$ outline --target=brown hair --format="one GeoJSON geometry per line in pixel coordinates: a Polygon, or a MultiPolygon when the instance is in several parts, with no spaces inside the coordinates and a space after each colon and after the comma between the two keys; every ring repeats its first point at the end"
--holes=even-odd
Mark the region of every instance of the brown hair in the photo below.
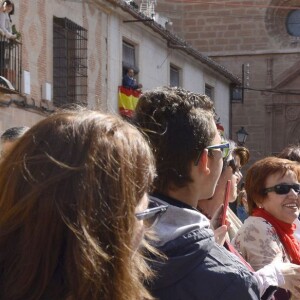
{"type": "Polygon", "coordinates": [[[135,209],[143,195],[148,190],[154,175],[154,162],[150,148],[137,129],[115,116],[108,115],[86,110],[80,112],[68,111],[55,114],[40,122],[25,133],[17,147],[13,148],[1,165],[0,184],[0,299],[107,299],[150,299],[151,297],[141,283],[150,273],[139,251],[132,248],[132,237],[136,223],[135,209]]]}
{"type": "Polygon", "coordinates": [[[243,189],[239,191],[237,198],[237,205],[239,205],[244,206],[242,199],[245,198],[247,198],[247,194],[245,190],[246,189],[243,189]]]}
{"type": "Polygon", "coordinates": [[[248,163],[250,157],[250,153],[248,149],[242,146],[240,146],[236,147],[233,151],[233,154],[236,155],[240,158],[241,167],[248,163]]]}
{"type": "Polygon", "coordinates": [[[206,96],[193,93],[183,89],[179,88],[160,87],[151,91],[145,92],[140,98],[135,111],[134,122],[149,138],[156,160],[156,165],[158,176],[155,181],[155,189],[160,192],[164,192],[171,187],[182,187],[192,180],[190,176],[191,163],[196,160],[199,155],[212,141],[215,135],[212,125],[214,114],[212,101],[206,96]]]}
{"type": "Polygon", "coordinates": [[[252,166],[250,168],[247,173],[245,183],[245,187],[246,191],[249,210],[249,214],[251,215],[254,208],[256,208],[258,203],[262,203],[267,196],[263,193],[263,189],[266,188],[265,183],[268,176],[278,173],[283,176],[289,171],[293,171],[296,175],[299,181],[300,179],[300,168],[298,163],[294,162],[288,160],[275,157],[268,157],[258,161],[252,166]]]}
{"type": "Polygon", "coordinates": [[[14,11],[15,9],[14,4],[13,2],[9,0],[6,0],[2,2],[1,6],[4,7],[4,5],[8,6],[12,6],[12,10],[9,14],[9,17],[11,23],[12,21],[10,16],[13,15],[14,15],[14,11]]]}

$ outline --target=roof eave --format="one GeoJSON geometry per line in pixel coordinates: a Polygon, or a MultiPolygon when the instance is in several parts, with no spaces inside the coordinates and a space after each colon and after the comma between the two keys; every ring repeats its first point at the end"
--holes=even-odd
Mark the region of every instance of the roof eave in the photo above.
{"type": "Polygon", "coordinates": [[[153,20],[149,20],[147,16],[133,8],[133,7],[122,0],[106,0],[109,2],[119,7],[124,11],[128,13],[133,17],[138,20],[144,21],[143,24],[148,27],[150,27],[153,31],[157,33],[167,40],[169,49],[170,48],[178,49],[184,52],[198,60],[220,74],[227,79],[233,84],[237,85],[241,85],[241,81],[240,78],[230,72],[224,67],[203,54],[194,48],[185,41],[173,33],[172,33],[153,20]]]}

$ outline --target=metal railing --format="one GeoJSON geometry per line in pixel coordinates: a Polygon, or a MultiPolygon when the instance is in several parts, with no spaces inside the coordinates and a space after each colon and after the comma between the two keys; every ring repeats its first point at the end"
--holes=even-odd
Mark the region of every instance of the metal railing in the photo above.
{"type": "Polygon", "coordinates": [[[6,38],[0,30],[0,75],[8,80],[12,85],[15,91],[21,93],[21,87],[22,65],[22,44],[18,41],[11,39],[6,38]]]}

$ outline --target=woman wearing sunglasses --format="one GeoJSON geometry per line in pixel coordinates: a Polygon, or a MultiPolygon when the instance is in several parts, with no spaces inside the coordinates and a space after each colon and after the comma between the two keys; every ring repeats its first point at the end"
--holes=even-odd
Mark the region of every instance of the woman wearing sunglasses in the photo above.
{"type": "Polygon", "coordinates": [[[142,285],[151,273],[142,257],[140,243],[146,244],[144,237],[145,225],[150,225],[168,208],[152,202],[149,208],[147,193],[154,176],[154,162],[149,146],[137,129],[115,116],[86,110],[62,112],[52,115],[31,128],[17,143],[1,164],[0,187],[0,299],[66,299],[70,300],[77,299],[89,300],[98,299],[153,299],[142,285]]]}
{"type": "MultiPolygon", "coordinates": [[[[251,265],[255,271],[272,262],[291,262],[300,266],[300,247],[293,234],[295,229],[294,220],[299,216],[300,171],[300,167],[298,163],[287,160],[274,157],[268,157],[257,162],[249,169],[246,177],[245,186],[248,198],[249,217],[245,222],[238,232],[236,237],[233,242],[234,246],[251,265]]],[[[289,294],[281,294],[280,299],[289,299],[289,294]]]]}
{"type": "MultiPolygon", "coordinates": [[[[252,271],[251,262],[241,256],[235,247],[229,242],[236,234],[243,224],[229,208],[227,212],[227,219],[230,223],[227,229],[228,235],[224,236],[221,229],[218,215],[225,196],[225,188],[227,180],[231,180],[231,191],[229,195],[229,202],[235,201],[237,193],[237,185],[242,177],[240,170],[242,166],[248,162],[249,156],[249,151],[243,147],[234,148],[235,144],[230,141],[230,150],[227,156],[224,157],[223,171],[222,172],[216,188],[215,193],[212,199],[204,200],[200,200],[198,203],[198,209],[203,212],[209,212],[213,215],[212,226],[216,231],[216,241],[228,250],[238,256],[241,261],[252,271]]],[[[258,280],[260,284],[260,290],[263,297],[262,299],[271,299],[271,297],[276,290],[278,286],[284,287],[294,291],[299,284],[300,279],[299,268],[295,269],[296,266],[292,264],[282,264],[270,265],[272,260],[259,268],[257,268],[253,274],[258,280]],[[293,274],[293,277],[289,277],[289,274],[293,274]]],[[[297,290],[295,293],[300,296],[297,290]]],[[[211,217],[206,213],[209,218],[211,217]]]]}
{"type": "MultiPolygon", "coordinates": [[[[299,143],[297,144],[292,144],[288,146],[281,151],[277,157],[287,159],[293,161],[298,161],[296,162],[300,163],[300,145],[299,143]]],[[[296,229],[294,233],[295,236],[298,241],[300,242],[300,214],[297,219],[294,222],[295,226],[296,224],[296,229]]]]}

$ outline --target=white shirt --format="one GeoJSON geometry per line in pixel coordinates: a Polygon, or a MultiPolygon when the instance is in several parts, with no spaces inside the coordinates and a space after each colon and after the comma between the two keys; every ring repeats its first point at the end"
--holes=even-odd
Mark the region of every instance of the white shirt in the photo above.
{"type": "Polygon", "coordinates": [[[13,36],[11,26],[11,24],[8,13],[2,12],[0,12],[0,28],[6,36],[8,38],[12,38],[13,36]]]}

